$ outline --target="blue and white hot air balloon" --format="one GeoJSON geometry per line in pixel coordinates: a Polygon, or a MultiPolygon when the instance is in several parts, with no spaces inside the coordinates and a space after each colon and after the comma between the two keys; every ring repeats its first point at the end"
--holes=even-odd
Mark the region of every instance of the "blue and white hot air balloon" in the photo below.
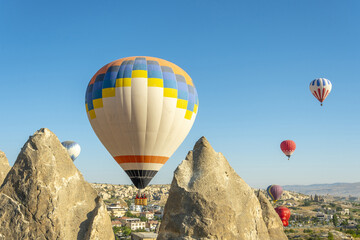
{"type": "Polygon", "coordinates": [[[65,141],[61,143],[66,149],[69,155],[74,162],[77,157],[78,157],[81,151],[80,145],[77,143],[73,141],[65,141]]]}

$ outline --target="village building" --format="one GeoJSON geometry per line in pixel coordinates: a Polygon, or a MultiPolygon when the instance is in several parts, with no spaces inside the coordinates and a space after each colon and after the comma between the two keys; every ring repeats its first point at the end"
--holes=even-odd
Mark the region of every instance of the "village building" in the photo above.
{"type": "Polygon", "coordinates": [[[147,212],[142,212],[140,213],[140,217],[144,217],[150,220],[154,218],[154,213],[149,211],[145,211],[147,212]]]}
{"type": "Polygon", "coordinates": [[[155,230],[159,223],[159,221],[155,220],[149,220],[146,224],[146,228],[150,229],[148,230],[151,231],[155,231],[155,230]]]}
{"type": "Polygon", "coordinates": [[[145,229],[146,225],[146,223],[139,220],[141,219],[138,218],[123,217],[119,219],[122,224],[122,226],[126,226],[130,228],[133,231],[140,229],[145,229]]]}

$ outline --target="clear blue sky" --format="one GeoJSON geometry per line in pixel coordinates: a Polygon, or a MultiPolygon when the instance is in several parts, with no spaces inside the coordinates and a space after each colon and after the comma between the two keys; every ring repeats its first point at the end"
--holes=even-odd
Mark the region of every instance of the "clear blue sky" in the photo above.
{"type": "Polygon", "coordinates": [[[76,140],[81,146],[83,151],[75,163],[88,181],[125,184],[130,183],[126,175],[98,140],[91,127],[86,115],[84,103],[85,90],[90,79],[98,69],[107,63],[123,57],[141,55],[159,57],[177,64],[191,76],[198,90],[200,103],[198,116],[188,137],[151,183],[170,183],[174,171],[200,136],[206,136],[216,151],[222,152],[239,175],[252,187],[264,187],[270,184],[303,184],[359,181],[360,158],[358,152],[360,145],[360,96],[358,92],[360,85],[360,1],[303,0],[263,1],[85,1],[0,1],[0,48],[1,90],[0,147],[8,156],[10,164],[14,163],[21,148],[29,136],[41,127],[48,127],[62,140],[76,140]],[[309,91],[309,81],[319,77],[329,78],[333,85],[333,89],[322,108],[309,91]],[[279,149],[281,140],[292,139],[297,143],[297,148],[290,162],[279,149]]]}

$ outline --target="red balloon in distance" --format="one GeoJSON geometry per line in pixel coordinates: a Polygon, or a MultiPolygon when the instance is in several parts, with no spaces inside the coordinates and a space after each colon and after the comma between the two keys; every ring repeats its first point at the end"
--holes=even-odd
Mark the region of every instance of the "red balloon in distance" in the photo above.
{"type": "Polygon", "coordinates": [[[288,155],[288,160],[289,160],[291,155],[292,155],[296,148],[296,145],[294,141],[290,140],[287,140],[283,141],[280,145],[280,147],[283,152],[287,157],[288,155]]]}
{"type": "Polygon", "coordinates": [[[283,223],[283,226],[288,226],[288,221],[290,217],[291,213],[289,209],[283,206],[278,206],[280,207],[275,208],[275,210],[279,216],[283,223]]]}

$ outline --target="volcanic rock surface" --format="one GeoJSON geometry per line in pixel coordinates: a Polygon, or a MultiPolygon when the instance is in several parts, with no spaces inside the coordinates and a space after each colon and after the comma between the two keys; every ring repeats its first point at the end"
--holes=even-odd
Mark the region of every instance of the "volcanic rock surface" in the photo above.
{"type": "Polygon", "coordinates": [[[282,224],[280,219],[272,208],[270,203],[261,197],[262,205],[254,192],[236,173],[222,154],[215,151],[204,136],[195,143],[194,150],[189,152],[186,158],[178,167],[175,171],[169,194],[169,197],[165,207],[163,220],[161,224],[158,239],[230,239],[253,240],[268,240],[273,239],[280,240],[287,239],[286,235],[284,234],[282,224]]]}
{"type": "Polygon", "coordinates": [[[25,143],[13,167],[7,176],[0,190],[0,239],[97,239],[101,240],[114,239],[110,219],[102,200],[91,186],[83,177],[54,133],[47,129],[40,129],[25,143]]]}
{"type": "Polygon", "coordinates": [[[8,160],[4,152],[0,151],[0,186],[2,185],[3,181],[10,170],[11,168],[9,164],[8,160]]]}
{"type": "Polygon", "coordinates": [[[266,225],[270,238],[275,240],[278,239],[287,239],[287,237],[283,230],[279,231],[279,229],[283,229],[283,225],[281,221],[279,221],[279,217],[275,210],[273,206],[268,199],[262,192],[258,191],[257,194],[258,199],[260,203],[262,209],[262,213],[263,219],[266,225]]]}

